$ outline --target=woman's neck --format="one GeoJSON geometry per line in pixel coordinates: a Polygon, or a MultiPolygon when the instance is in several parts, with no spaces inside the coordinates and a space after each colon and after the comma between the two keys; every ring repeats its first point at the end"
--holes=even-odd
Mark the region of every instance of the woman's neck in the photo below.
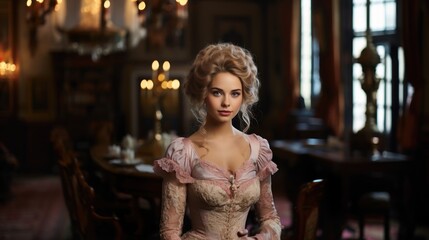
{"type": "Polygon", "coordinates": [[[206,137],[211,138],[234,136],[238,134],[239,132],[231,123],[215,124],[206,123],[200,130],[206,137]]]}

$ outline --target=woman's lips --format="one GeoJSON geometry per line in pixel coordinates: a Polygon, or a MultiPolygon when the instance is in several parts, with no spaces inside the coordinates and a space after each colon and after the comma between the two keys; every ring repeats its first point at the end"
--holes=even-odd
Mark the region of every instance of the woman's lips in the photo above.
{"type": "Polygon", "coordinates": [[[231,111],[222,110],[218,111],[221,116],[228,116],[233,112],[231,111]]]}

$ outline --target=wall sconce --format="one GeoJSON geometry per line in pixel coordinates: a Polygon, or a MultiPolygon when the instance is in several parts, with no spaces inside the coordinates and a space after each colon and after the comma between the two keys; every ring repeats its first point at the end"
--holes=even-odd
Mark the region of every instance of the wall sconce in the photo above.
{"type": "Polygon", "coordinates": [[[29,28],[29,49],[32,56],[37,48],[37,31],[38,27],[44,25],[46,21],[46,16],[54,10],[57,4],[57,0],[27,0],[26,3],[27,9],[26,20],[28,24],[29,28]]]}
{"type": "Polygon", "coordinates": [[[17,69],[15,64],[5,61],[1,61],[0,64],[0,77],[5,78],[9,78],[13,77],[17,69]]]}
{"type": "Polygon", "coordinates": [[[161,109],[166,92],[178,90],[180,87],[180,81],[177,79],[169,79],[170,61],[164,61],[161,68],[159,61],[155,60],[152,63],[152,79],[142,79],[140,83],[140,87],[143,91],[147,91],[149,99],[151,104],[155,106],[153,137],[148,148],[151,150],[151,155],[157,157],[163,156],[164,150],[164,143],[162,137],[162,130],[161,123],[163,115],[161,109]]]}

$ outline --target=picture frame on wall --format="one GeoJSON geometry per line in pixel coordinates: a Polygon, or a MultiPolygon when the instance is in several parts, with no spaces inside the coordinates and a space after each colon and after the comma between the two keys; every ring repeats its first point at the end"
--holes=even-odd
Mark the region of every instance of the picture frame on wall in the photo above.
{"type": "Polygon", "coordinates": [[[225,42],[232,43],[239,46],[243,47],[247,49],[251,49],[252,47],[251,16],[229,16],[217,15],[214,19],[215,41],[218,42],[225,42]]]}
{"type": "Polygon", "coordinates": [[[32,78],[27,81],[28,82],[27,95],[29,98],[26,106],[28,110],[23,115],[24,118],[29,121],[39,122],[42,121],[49,121],[53,119],[55,114],[53,108],[53,104],[52,87],[47,80],[38,78],[32,78]]]}

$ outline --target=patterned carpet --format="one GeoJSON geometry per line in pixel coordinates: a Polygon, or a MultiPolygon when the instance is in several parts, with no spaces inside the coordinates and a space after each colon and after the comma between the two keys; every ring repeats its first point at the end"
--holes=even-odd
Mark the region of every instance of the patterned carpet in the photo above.
{"type": "MultiPolygon", "coordinates": [[[[13,182],[12,187],[13,197],[6,202],[0,203],[0,240],[65,240],[70,239],[69,222],[68,214],[63,199],[60,180],[58,176],[33,176],[31,177],[16,177],[13,182]]],[[[274,183],[273,187],[274,201],[280,216],[283,226],[290,226],[292,217],[290,200],[280,191],[281,187],[274,183]]],[[[384,239],[382,225],[380,221],[375,220],[369,222],[365,230],[366,236],[366,240],[380,240],[384,239]]],[[[343,231],[343,239],[357,238],[357,224],[355,220],[351,219],[348,223],[348,228],[343,231]]],[[[393,221],[392,226],[391,239],[395,240],[395,234],[397,230],[397,224],[393,221]]],[[[276,180],[272,179],[276,182],[281,182],[276,180]]]]}
{"type": "Polygon", "coordinates": [[[69,223],[67,210],[64,204],[61,188],[61,184],[59,178],[55,176],[38,176],[34,177],[16,177],[13,182],[12,187],[12,198],[5,202],[0,204],[0,240],[57,240],[66,239],[67,228],[69,223]]]}

